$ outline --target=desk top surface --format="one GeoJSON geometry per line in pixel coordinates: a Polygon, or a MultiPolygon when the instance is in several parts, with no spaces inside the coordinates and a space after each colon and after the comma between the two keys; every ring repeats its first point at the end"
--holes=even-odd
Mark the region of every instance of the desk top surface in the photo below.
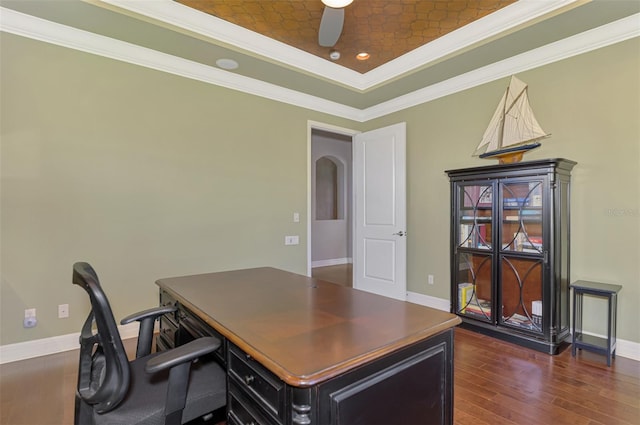
{"type": "Polygon", "coordinates": [[[314,385],[401,348],[426,339],[460,323],[460,319],[453,314],[407,302],[396,300],[272,268],[251,269],[160,279],[156,283],[211,326],[290,385],[297,386],[314,385]]]}

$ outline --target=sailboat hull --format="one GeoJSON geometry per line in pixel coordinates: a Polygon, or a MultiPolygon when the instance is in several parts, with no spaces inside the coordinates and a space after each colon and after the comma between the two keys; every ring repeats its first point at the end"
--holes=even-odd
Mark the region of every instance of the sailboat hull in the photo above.
{"type": "Polygon", "coordinates": [[[521,161],[525,153],[541,146],[541,142],[536,142],[523,145],[506,148],[484,153],[478,156],[481,158],[486,159],[498,159],[500,165],[501,164],[516,163],[521,161]]]}

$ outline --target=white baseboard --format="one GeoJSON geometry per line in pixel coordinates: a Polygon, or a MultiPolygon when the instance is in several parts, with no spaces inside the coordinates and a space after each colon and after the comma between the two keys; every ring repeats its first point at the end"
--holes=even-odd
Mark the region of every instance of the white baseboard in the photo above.
{"type": "Polygon", "coordinates": [[[312,268],[321,267],[331,266],[335,265],[348,264],[352,263],[352,258],[341,258],[322,260],[312,261],[312,268]]]}
{"type": "MultiPolygon", "coordinates": [[[[12,362],[71,350],[78,349],[79,333],[65,335],[0,346],[0,364],[8,363],[12,362]]],[[[413,292],[407,292],[406,301],[444,311],[450,311],[450,303],[448,299],[443,299],[413,292]]],[[[618,339],[617,341],[616,356],[624,357],[636,361],[640,361],[640,343],[618,339]]],[[[119,326],[119,331],[122,339],[135,338],[138,334],[139,323],[135,322],[123,326],[119,326]]],[[[602,335],[586,333],[584,333],[600,337],[605,337],[602,335]]]]}
{"type": "Polygon", "coordinates": [[[640,343],[631,342],[631,341],[622,340],[618,339],[617,342],[616,352],[616,356],[628,358],[633,360],[640,361],[640,343]]]}
{"type": "MultiPolygon", "coordinates": [[[[413,292],[407,292],[407,301],[444,311],[450,311],[450,301],[447,299],[443,299],[422,294],[413,292]]],[[[640,343],[625,340],[617,339],[615,356],[623,357],[640,362],[640,343]]],[[[603,338],[607,336],[585,332],[583,333],[603,338]]]]}
{"type": "MultiPolygon", "coordinates": [[[[69,334],[17,343],[0,346],[0,364],[8,363],[21,360],[78,349],[80,333],[69,334]]],[[[139,322],[134,322],[129,324],[120,326],[118,328],[122,339],[134,338],[138,336],[139,322]]]]}
{"type": "Polygon", "coordinates": [[[449,300],[430,296],[418,293],[412,292],[407,292],[407,301],[413,303],[433,308],[444,311],[450,311],[450,304],[449,300]]]}
{"type": "MultiPolygon", "coordinates": [[[[635,343],[635,342],[617,339],[616,344],[616,348],[615,353],[616,357],[618,356],[628,358],[633,360],[640,361],[640,343],[635,343]]],[[[606,339],[606,335],[597,334],[583,331],[583,335],[584,334],[606,339]]]]}

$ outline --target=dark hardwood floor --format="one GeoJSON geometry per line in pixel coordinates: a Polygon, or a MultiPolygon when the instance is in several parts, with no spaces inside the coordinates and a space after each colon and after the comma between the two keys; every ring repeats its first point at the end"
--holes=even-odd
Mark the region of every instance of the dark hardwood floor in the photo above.
{"type": "MultiPolygon", "coordinates": [[[[617,357],[610,368],[606,366],[606,357],[583,351],[573,358],[568,348],[556,356],[551,356],[463,329],[457,328],[455,334],[454,357],[454,421],[456,425],[513,424],[543,425],[550,424],[595,425],[640,424],[640,362],[617,357]]],[[[0,425],[69,425],[73,423],[73,403],[77,372],[77,350],[48,356],[0,365],[0,425]]],[[[351,265],[313,268],[313,276],[331,282],[351,286],[351,265]]],[[[131,357],[135,350],[135,339],[124,341],[128,352],[131,357]]]]}
{"type": "MultiPolygon", "coordinates": [[[[556,356],[551,356],[475,333],[458,327],[455,334],[454,359],[454,422],[461,425],[504,424],[585,424],[593,425],[638,424],[640,417],[640,362],[617,357],[609,369],[603,356],[583,351],[574,359],[568,349],[556,356]]],[[[0,425],[56,425],[73,423],[73,399],[76,382],[77,350],[0,365],[0,425]]],[[[135,340],[127,340],[125,344],[130,354],[135,348],[135,340]]]]}
{"type": "Polygon", "coordinates": [[[312,277],[315,278],[345,286],[352,286],[352,264],[342,264],[338,265],[321,267],[316,267],[312,269],[312,277]]]}
{"type": "MultiPolygon", "coordinates": [[[[0,365],[0,425],[52,425],[73,424],[75,390],[77,382],[78,350],[64,352],[0,365]]],[[[135,356],[136,338],[123,341],[130,359],[135,356]]]]}
{"type": "Polygon", "coordinates": [[[603,424],[640,424],[640,362],[617,356],[611,368],[606,366],[606,357],[580,350],[574,359],[571,355],[571,349],[566,349],[556,356],[551,356],[466,330],[458,328],[456,332],[454,354],[454,402],[455,409],[454,416],[456,424],[603,424]]]}

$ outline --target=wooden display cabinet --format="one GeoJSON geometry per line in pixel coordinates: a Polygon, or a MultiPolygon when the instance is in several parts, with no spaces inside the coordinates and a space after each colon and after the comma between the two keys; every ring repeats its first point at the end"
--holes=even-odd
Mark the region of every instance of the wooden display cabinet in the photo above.
{"type": "Polygon", "coordinates": [[[576,163],[565,159],[549,159],[447,171],[451,184],[451,311],[462,317],[464,326],[513,342],[555,355],[569,336],[569,227],[570,171],[576,163]]]}

